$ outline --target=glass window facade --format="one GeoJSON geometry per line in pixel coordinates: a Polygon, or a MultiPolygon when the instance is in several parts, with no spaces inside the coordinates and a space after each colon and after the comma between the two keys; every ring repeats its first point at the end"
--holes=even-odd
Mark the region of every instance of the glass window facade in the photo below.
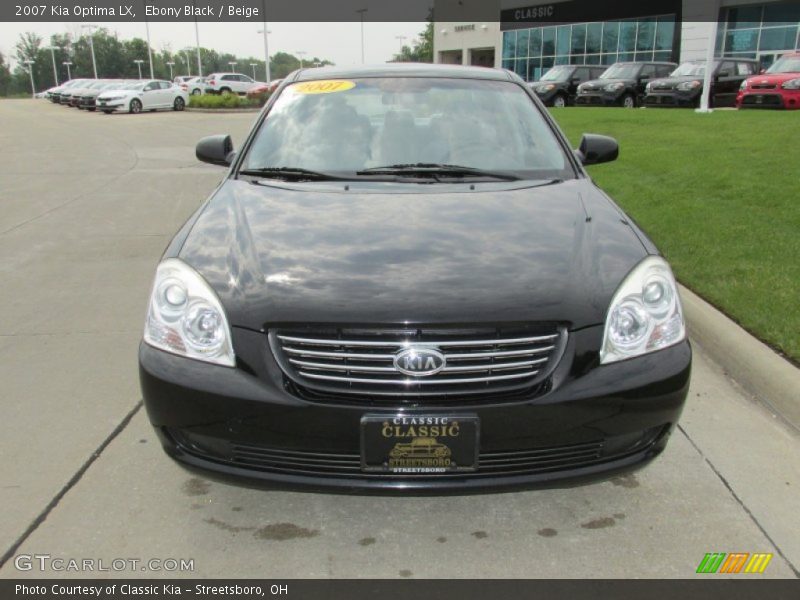
{"type": "Polygon", "coordinates": [[[722,17],[719,23],[716,44],[717,55],[760,59],[762,67],[767,68],[782,54],[789,51],[800,50],[800,2],[790,2],[726,8],[722,12],[722,17]]]}
{"type": "Polygon", "coordinates": [[[677,59],[677,49],[673,49],[676,23],[674,14],[652,17],[617,21],[582,23],[554,26],[542,26],[526,29],[503,31],[503,49],[502,66],[515,72],[528,81],[537,81],[551,66],[563,64],[609,65],[621,61],[672,61],[677,59]]]}

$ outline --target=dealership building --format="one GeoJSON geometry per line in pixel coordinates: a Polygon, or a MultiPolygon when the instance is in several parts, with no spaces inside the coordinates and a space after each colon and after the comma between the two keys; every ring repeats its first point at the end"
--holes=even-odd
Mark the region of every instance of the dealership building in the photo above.
{"type": "MultiPolygon", "coordinates": [[[[434,61],[440,63],[502,67],[512,70],[528,81],[536,81],[552,66],[562,64],[608,65],[621,61],[682,61],[706,58],[710,44],[715,44],[715,55],[759,59],[765,68],[786,52],[800,50],[800,0],[775,0],[756,2],[749,0],[555,0],[547,2],[536,0],[480,0],[482,4],[479,13],[486,21],[434,22],[434,61]]],[[[458,8],[471,0],[439,0],[435,4],[440,14],[459,15],[458,8]]],[[[464,17],[475,16],[464,9],[464,17]]]]}

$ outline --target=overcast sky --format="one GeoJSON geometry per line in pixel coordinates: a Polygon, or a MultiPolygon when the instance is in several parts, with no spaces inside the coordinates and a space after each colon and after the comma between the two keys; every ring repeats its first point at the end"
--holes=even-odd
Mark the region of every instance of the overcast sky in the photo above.
{"type": "MultiPolygon", "coordinates": [[[[296,54],[299,50],[309,53],[304,58],[318,57],[330,60],[339,65],[359,64],[361,60],[360,22],[344,23],[276,23],[268,25],[270,54],[280,51],[296,54]]],[[[260,23],[206,23],[200,22],[199,27],[200,45],[221,52],[229,52],[239,56],[264,57],[263,38],[256,32],[263,27],[260,23]]],[[[405,44],[409,44],[424,28],[425,23],[377,23],[365,22],[364,27],[365,59],[367,63],[382,63],[390,59],[402,46],[397,36],[406,36],[405,44]]],[[[21,32],[32,31],[43,37],[46,45],[51,34],[69,32],[79,36],[81,23],[16,23],[2,22],[0,26],[0,52],[13,64],[14,47],[21,32]]],[[[195,44],[194,22],[150,22],[151,45],[157,50],[169,48],[175,51],[195,44]]],[[[112,32],[117,31],[120,38],[146,37],[145,23],[98,23],[112,32]]]]}

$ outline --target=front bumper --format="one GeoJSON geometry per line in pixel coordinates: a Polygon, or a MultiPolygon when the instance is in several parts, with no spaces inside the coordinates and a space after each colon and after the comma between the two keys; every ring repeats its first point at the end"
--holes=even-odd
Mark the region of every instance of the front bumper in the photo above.
{"type": "Polygon", "coordinates": [[[114,111],[122,109],[125,105],[123,100],[119,100],[108,102],[96,101],[95,104],[96,109],[103,111],[114,111]]]}
{"type": "Polygon", "coordinates": [[[766,90],[748,90],[740,93],[737,97],[737,108],[743,108],[785,109],[792,110],[800,109],[800,90],[786,90],[777,88],[766,90]]]}
{"type": "Polygon", "coordinates": [[[344,491],[465,492],[564,485],[601,479],[645,465],[663,450],[681,412],[689,386],[691,351],[688,342],[639,358],[597,367],[597,352],[603,328],[595,327],[571,333],[566,351],[551,378],[550,390],[538,395],[501,401],[420,403],[402,407],[404,414],[476,414],[480,420],[479,461],[477,472],[418,476],[362,472],[360,468],[360,420],[364,414],[396,415],[400,409],[298,399],[285,390],[282,373],[272,357],[264,334],[235,328],[233,334],[240,367],[232,369],[178,357],[141,344],[139,354],[141,388],[148,415],[166,452],[183,466],[225,480],[266,487],[298,487],[344,491]]]}
{"type": "Polygon", "coordinates": [[[621,106],[624,93],[599,91],[597,92],[586,92],[580,93],[576,96],[575,103],[576,106],[621,106]]]}
{"type": "Polygon", "coordinates": [[[692,107],[698,104],[699,93],[682,93],[678,91],[670,92],[651,92],[646,95],[644,101],[644,105],[648,107],[692,107]]]}

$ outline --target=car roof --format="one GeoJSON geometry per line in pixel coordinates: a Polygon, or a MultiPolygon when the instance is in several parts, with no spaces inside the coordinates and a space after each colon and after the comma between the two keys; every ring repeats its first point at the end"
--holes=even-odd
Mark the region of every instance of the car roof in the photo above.
{"type": "Polygon", "coordinates": [[[357,66],[329,66],[305,69],[296,71],[292,81],[305,81],[340,78],[400,77],[432,77],[515,81],[507,70],[482,67],[418,63],[388,63],[384,64],[357,66]]]}
{"type": "Polygon", "coordinates": [[[676,63],[665,61],[621,61],[608,66],[633,64],[634,65],[665,65],[663,66],[671,65],[675,65],[676,63]]]}

